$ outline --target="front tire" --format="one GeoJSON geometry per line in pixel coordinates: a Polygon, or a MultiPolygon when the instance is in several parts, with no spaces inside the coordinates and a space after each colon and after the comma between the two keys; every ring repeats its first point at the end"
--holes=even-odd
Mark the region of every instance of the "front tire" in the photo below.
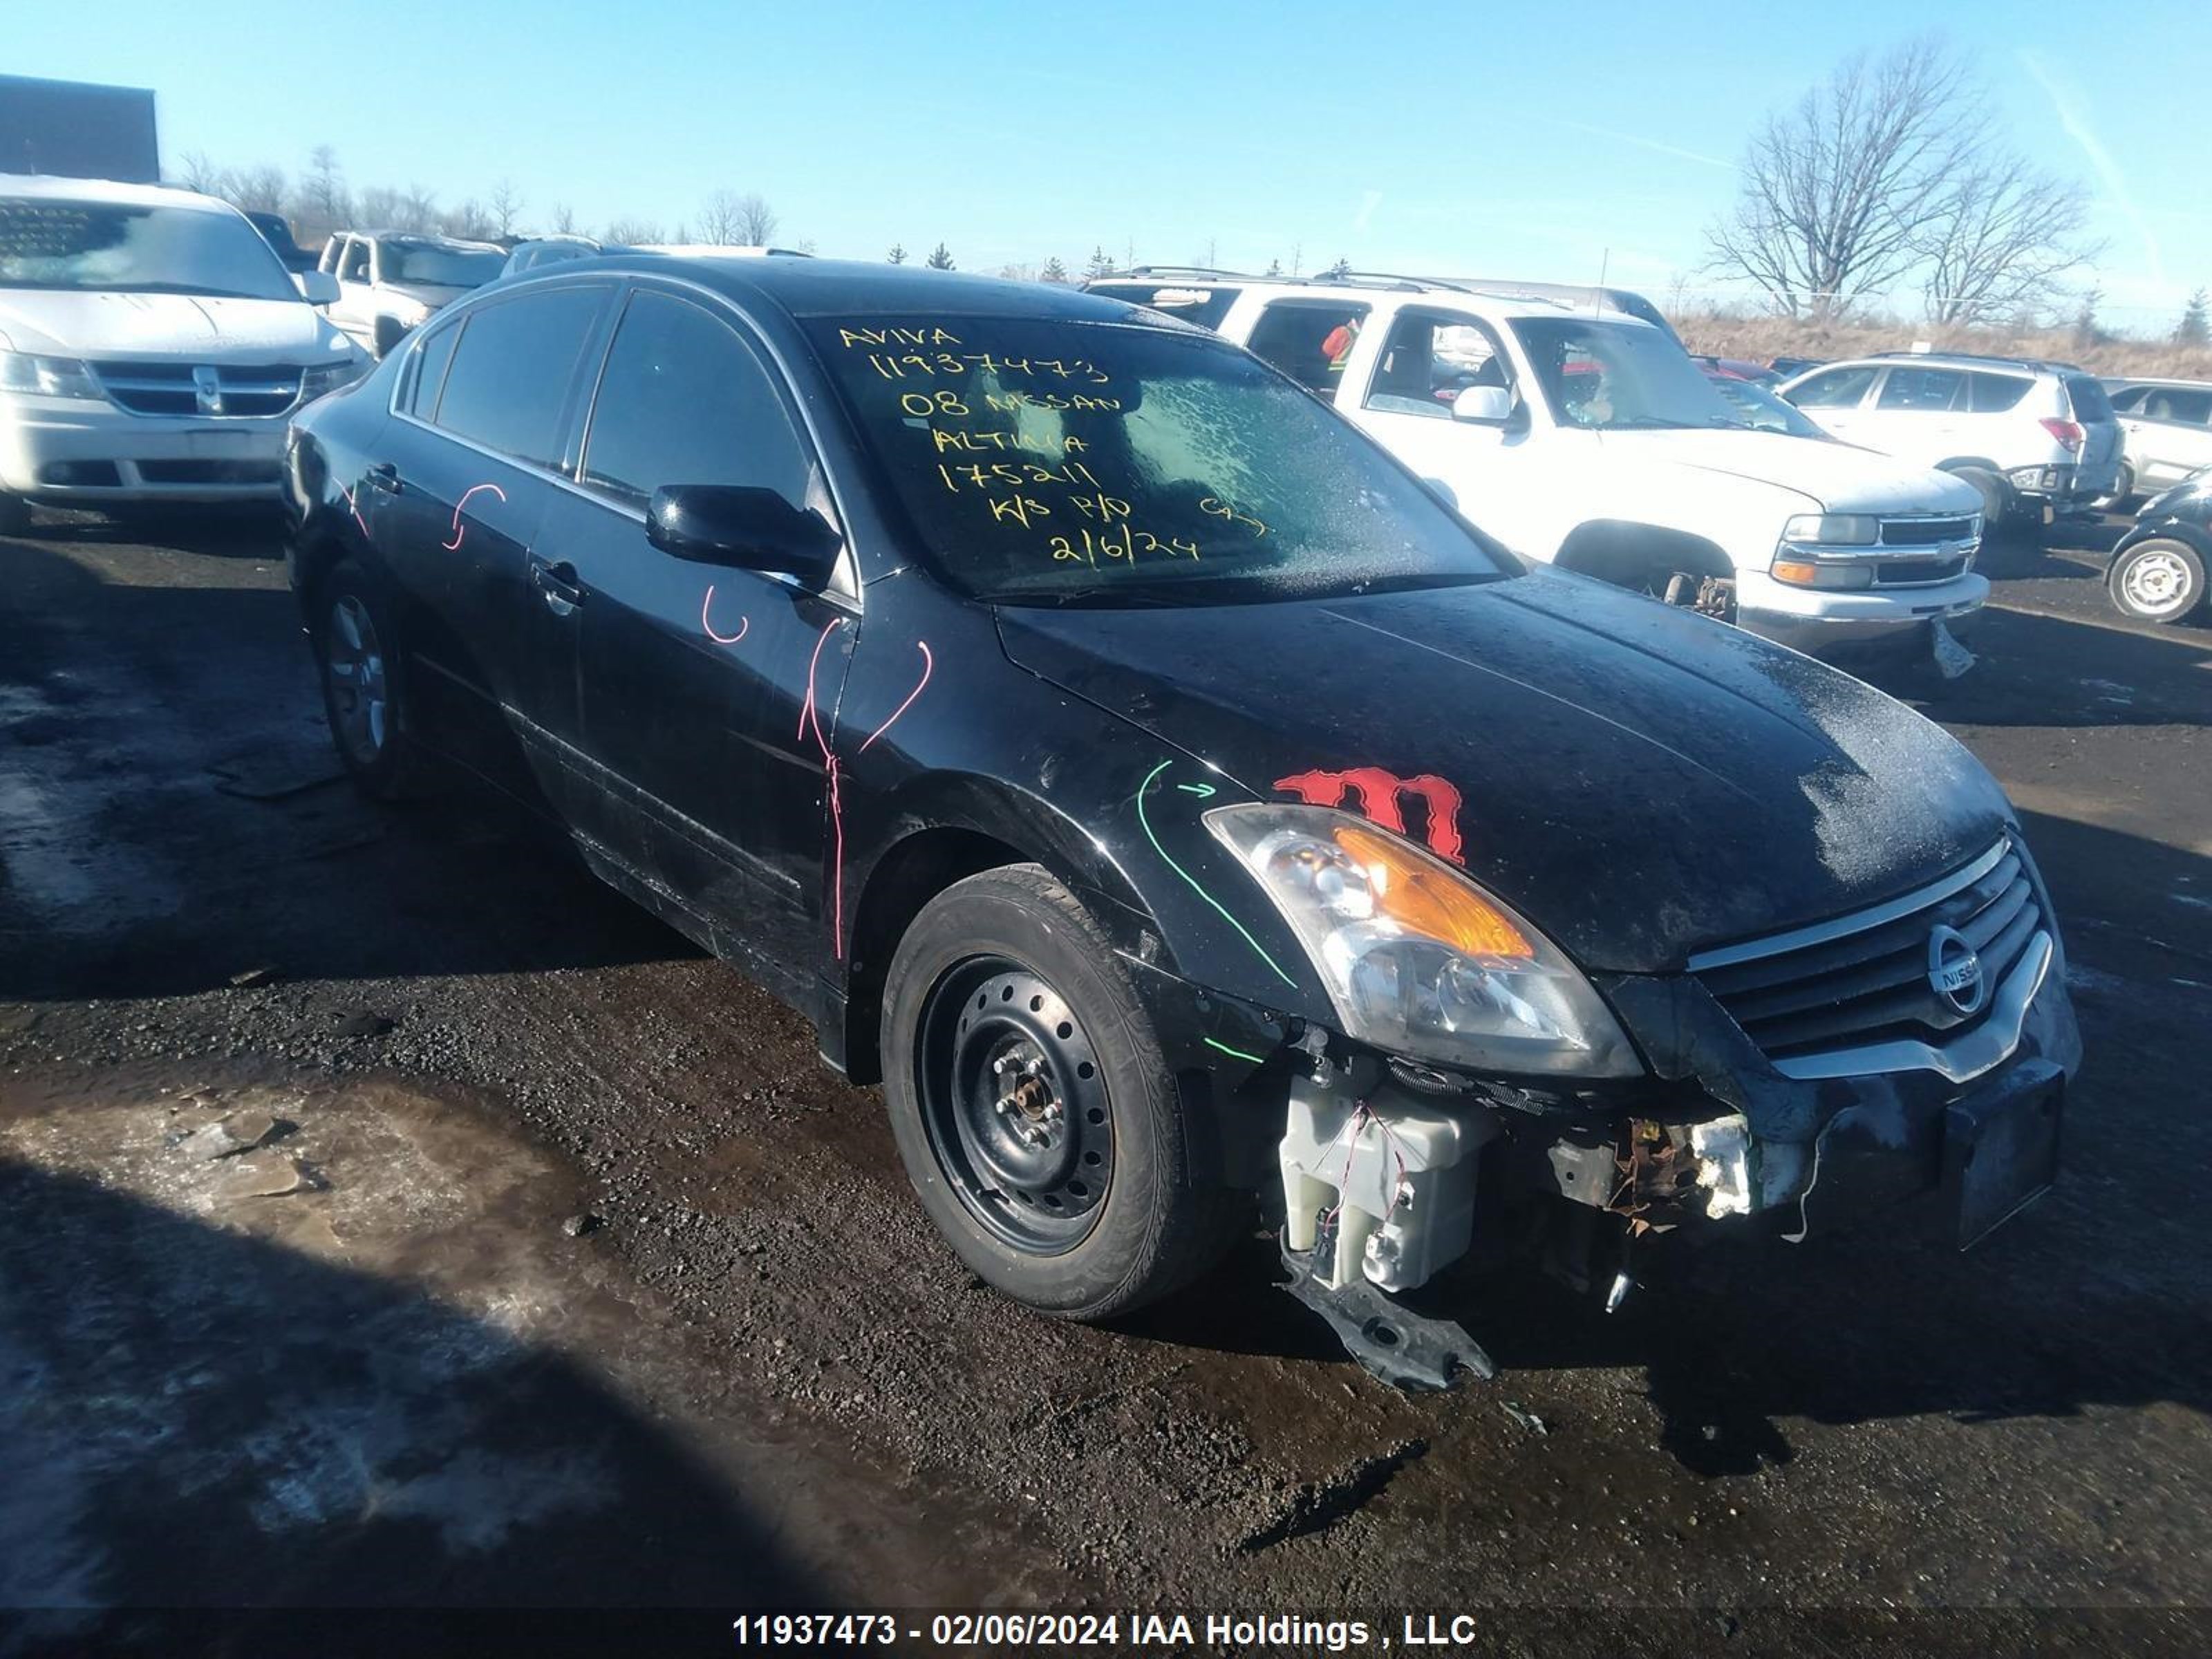
{"type": "Polygon", "coordinates": [[[365,793],[381,800],[404,799],[421,793],[421,766],[402,727],[404,672],[392,610],[360,566],[347,560],[337,564],[316,590],[311,635],[334,745],[346,770],[365,793]]]}
{"type": "Polygon", "coordinates": [[[2115,556],[2107,572],[2107,590],[2116,607],[2130,617],[2161,624],[2177,623],[2197,611],[2205,600],[2207,580],[2204,561],[2191,545],[2174,538],[2152,538],[2136,544],[2115,556]]]}
{"type": "Polygon", "coordinates": [[[927,1212],[969,1269],[1010,1298],[1050,1316],[1099,1321],[1163,1297],[1212,1266],[1227,1243],[1235,1198],[1199,1169],[1180,1091],[1111,943],[1078,900],[1039,866],[992,869],[957,883],[927,905],[899,943],[884,983],[884,1091],[902,1160],[927,1212]]]}

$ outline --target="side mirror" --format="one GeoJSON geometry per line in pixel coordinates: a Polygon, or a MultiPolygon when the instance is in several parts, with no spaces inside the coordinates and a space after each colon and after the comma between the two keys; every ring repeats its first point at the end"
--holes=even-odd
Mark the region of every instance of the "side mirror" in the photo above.
{"type": "Polygon", "coordinates": [[[765,488],[692,484],[663,486],[654,490],[647,514],[647,534],[650,544],[675,557],[697,562],[794,576],[816,587],[826,584],[842,543],[841,535],[817,512],[795,506],[778,492],[765,488]]]}
{"type": "Polygon", "coordinates": [[[1454,399],[1451,410],[1454,420],[1480,424],[1503,425],[1510,418],[1511,399],[1510,392],[1503,387],[1478,386],[1464,388],[1454,399]]]}
{"type": "Polygon", "coordinates": [[[338,281],[335,275],[319,270],[307,270],[294,273],[293,281],[305,300],[311,304],[319,306],[333,303],[342,296],[338,281]]]}

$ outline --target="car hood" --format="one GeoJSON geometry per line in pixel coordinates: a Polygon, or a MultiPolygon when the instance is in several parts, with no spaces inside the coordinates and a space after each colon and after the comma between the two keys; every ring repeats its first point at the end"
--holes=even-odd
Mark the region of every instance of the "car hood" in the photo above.
{"type": "Polygon", "coordinates": [[[1971,486],[1947,473],[1922,468],[1849,444],[1742,429],[1682,429],[1605,434],[1609,459],[1630,440],[1647,459],[1794,491],[1821,510],[1836,513],[1966,514],[1980,511],[1980,496],[1971,486]]]}
{"type": "Polygon", "coordinates": [[[381,284],[381,292],[416,301],[434,312],[472,290],[471,287],[395,281],[381,284]]]}
{"type": "Polygon", "coordinates": [[[350,349],[325,318],[306,301],[185,295],[27,289],[0,289],[0,332],[16,350],[90,359],[179,356],[204,363],[270,359],[272,355],[306,362],[350,349]]]}
{"type": "MultiPolygon", "coordinates": [[[[1987,848],[2011,817],[2007,801],[1983,768],[1943,731],[1899,703],[1811,659],[1691,614],[1553,570],[1455,589],[1323,601],[1121,610],[1004,608],[999,616],[1004,645],[1017,665],[1118,714],[1267,799],[1328,799],[1340,775],[1361,772],[1407,781],[1391,803],[1410,837],[1457,854],[1469,872],[1593,969],[1652,973],[1679,968],[1692,950],[1832,917],[1917,887],[1987,848]]],[[[1378,816],[1373,795],[1352,787],[1343,804],[1378,816]]]]}

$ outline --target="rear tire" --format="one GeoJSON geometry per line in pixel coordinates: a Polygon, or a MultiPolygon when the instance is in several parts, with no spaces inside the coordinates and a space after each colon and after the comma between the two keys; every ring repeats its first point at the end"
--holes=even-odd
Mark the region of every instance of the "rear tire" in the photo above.
{"type": "Polygon", "coordinates": [[[2124,512],[2128,503],[2136,494],[2136,481],[2132,468],[2124,462],[2118,469],[2113,489],[2107,494],[2095,499],[2094,505],[2102,511],[2115,513],[2124,512]]]}
{"type": "Polygon", "coordinates": [[[1985,532],[2009,528],[2019,520],[2018,501],[2008,482],[1997,473],[1981,468],[1960,468],[1954,475],[1975,488],[1981,496],[1985,532]]]}
{"type": "Polygon", "coordinates": [[[2201,608],[2206,597],[2207,578],[2204,561],[2192,547],[2177,538],[2157,537],[2135,544],[2114,556],[2107,574],[2107,590],[2117,609],[2132,618],[2162,624],[2179,623],[2201,608]]]}
{"type": "Polygon", "coordinates": [[[392,608],[363,569],[350,560],[339,562],[316,588],[310,635],[334,744],[344,769],[366,794],[389,802],[422,793],[423,768],[404,727],[405,676],[404,656],[392,608]]]}
{"type": "Polygon", "coordinates": [[[1199,1168],[1181,1091],[1110,941],[1077,899],[1039,866],[991,869],[951,885],[923,909],[897,945],[884,988],[884,1092],[900,1155],[926,1212],[967,1266],[1003,1295],[1049,1316],[1094,1321],[1126,1312],[1174,1291],[1212,1266],[1229,1241],[1241,1201],[1199,1168]]]}

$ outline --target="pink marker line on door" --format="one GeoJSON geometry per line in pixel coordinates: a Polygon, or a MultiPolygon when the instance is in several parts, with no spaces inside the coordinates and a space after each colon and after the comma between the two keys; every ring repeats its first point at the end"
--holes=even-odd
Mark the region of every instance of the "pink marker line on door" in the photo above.
{"type": "Polygon", "coordinates": [[[369,540],[369,532],[368,525],[358,509],[356,494],[341,483],[338,488],[347,504],[350,514],[360,530],[364,540],[369,540]]]}
{"type": "Polygon", "coordinates": [[[749,617],[741,617],[739,629],[735,635],[724,635],[716,631],[710,619],[710,608],[715,588],[711,584],[707,587],[702,606],[701,619],[702,629],[708,638],[715,643],[724,645],[734,645],[743,639],[749,629],[749,617]]]}
{"type": "Polygon", "coordinates": [[[830,814],[833,829],[833,951],[836,960],[843,960],[842,890],[844,850],[840,768],[836,757],[819,723],[817,678],[819,658],[831,634],[846,624],[847,618],[836,617],[823,628],[810,659],[806,689],[799,719],[798,735],[804,737],[811,730],[823,758],[830,814]]]}
{"type": "Polygon", "coordinates": [[[453,517],[453,539],[443,544],[447,550],[459,550],[465,534],[461,519],[463,510],[471,498],[477,493],[488,491],[495,495],[503,505],[507,500],[502,489],[495,483],[485,483],[472,486],[456,501],[453,517]]]}

